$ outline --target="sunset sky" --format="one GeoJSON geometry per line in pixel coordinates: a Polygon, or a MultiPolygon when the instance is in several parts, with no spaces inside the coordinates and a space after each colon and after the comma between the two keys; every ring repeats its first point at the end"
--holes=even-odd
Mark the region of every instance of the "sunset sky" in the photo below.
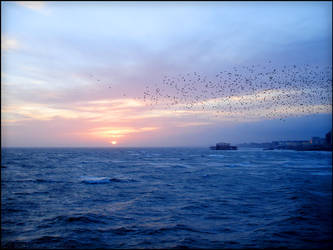
{"type": "MultiPolygon", "coordinates": [[[[257,104],[248,113],[226,112],[218,116],[210,110],[187,110],[180,105],[177,110],[162,108],[163,104],[151,107],[142,99],[146,87],[161,86],[164,76],[184,75],[190,72],[199,72],[210,77],[225,69],[256,64],[266,64],[269,60],[274,66],[307,64],[322,67],[331,66],[332,28],[332,2],[122,2],[1,2],[2,29],[1,38],[1,130],[2,146],[76,146],[80,147],[105,146],[208,146],[220,141],[238,143],[254,141],[261,142],[276,140],[297,140],[308,139],[312,136],[324,136],[331,128],[332,114],[331,103],[309,106],[305,113],[292,106],[275,108],[276,112],[287,112],[286,120],[264,117],[262,108],[257,104]]],[[[249,102],[256,104],[259,99],[253,95],[247,95],[249,102]]],[[[270,92],[259,92],[267,99],[278,90],[270,92]]]]}

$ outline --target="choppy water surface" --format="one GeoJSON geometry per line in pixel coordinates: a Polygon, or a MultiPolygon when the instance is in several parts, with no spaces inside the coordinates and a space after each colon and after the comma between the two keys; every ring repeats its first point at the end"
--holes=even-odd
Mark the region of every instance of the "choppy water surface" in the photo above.
{"type": "Polygon", "coordinates": [[[1,188],[1,219],[2,247],[39,248],[171,248],[175,247],[206,248],[253,248],[276,247],[303,248],[332,247],[332,154],[327,152],[265,151],[259,150],[213,151],[206,149],[174,148],[156,149],[133,148],[111,149],[80,149],[2,149],[1,188]]]}

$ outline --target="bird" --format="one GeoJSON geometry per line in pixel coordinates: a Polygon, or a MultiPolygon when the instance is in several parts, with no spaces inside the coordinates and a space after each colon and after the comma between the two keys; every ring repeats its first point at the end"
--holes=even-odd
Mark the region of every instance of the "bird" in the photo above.
{"type": "MultiPolygon", "coordinates": [[[[184,110],[213,114],[214,117],[222,117],[228,115],[237,115],[240,117],[259,117],[267,119],[276,119],[284,121],[289,117],[328,111],[332,105],[332,65],[323,66],[310,64],[304,64],[274,65],[273,60],[268,60],[268,63],[247,65],[235,66],[230,69],[222,69],[217,72],[207,75],[199,71],[187,72],[175,75],[162,75],[161,80],[157,82],[144,84],[144,89],[139,98],[151,109],[158,108],[162,108],[172,110],[176,112],[184,110]]],[[[101,79],[89,74],[99,85],[103,84],[101,79]]],[[[112,84],[108,83],[108,88],[111,88],[112,84]]],[[[124,98],[127,95],[123,93],[124,98]]]]}
{"type": "Polygon", "coordinates": [[[223,111],[227,110],[238,114],[245,117],[250,111],[253,116],[263,116],[269,119],[280,119],[285,121],[286,117],[307,113],[320,112],[320,110],[314,111],[312,107],[322,105],[327,106],[331,105],[331,73],[332,67],[328,66],[325,68],[308,64],[302,65],[291,64],[293,65],[274,66],[270,59],[267,65],[254,64],[249,66],[235,67],[231,70],[222,70],[210,77],[196,71],[192,73],[188,72],[177,76],[172,76],[164,75],[162,82],[155,84],[155,87],[146,86],[143,99],[152,107],[161,105],[165,108],[181,109],[182,107],[186,109],[212,111],[216,113],[215,115],[223,115],[223,111]],[[250,97],[256,101],[250,101],[250,97]],[[261,115],[254,112],[261,112],[261,115]]]}

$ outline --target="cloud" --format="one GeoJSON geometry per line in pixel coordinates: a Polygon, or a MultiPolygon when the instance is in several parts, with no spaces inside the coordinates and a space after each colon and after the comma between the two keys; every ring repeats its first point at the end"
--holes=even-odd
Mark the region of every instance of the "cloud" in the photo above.
{"type": "Polygon", "coordinates": [[[198,126],[202,126],[211,125],[214,123],[210,122],[182,122],[177,125],[176,126],[180,128],[187,127],[198,126]]]}
{"type": "Polygon", "coordinates": [[[21,48],[22,48],[22,46],[17,39],[11,38],[9,38],[5,36],[1,36],[1,46],[2,50],[6,51],[13,50],[17,50],[21,48]]]}
{"type": "MultiPolygon", "coordinates": [[[[65,103],[61,100],[42,102],[31,100],[31,101],[20,99],[20,102],[5,101],[2,109],[4,116],[4,121],[13,122],[27,119],[27,118],[39,120],[50,120],[59,118],[70,119],[85,119],[95,123],[100,123],[129,122],[146,121],[146,123],[157,121],[163,118],[173,121],[184,119],[192,119],[186,123],[182,123],[181,127],[206,125],[204,121],[210,119],[216,121],[247,121],[271,119],[290,116],[301,116],[309,114],[327,113],[331,113],[331,104],[320,101],[306,101],[315,91],[312,89],[302,90],[284,90],[273,89],[260,91],[255,93],[228,97],[215,98],[194,102],[189,109],[188,104],[179,102],[178,104],[168,107],[168,103],[162,102],[152,105],[136,98],[98,98],[96,95],[94,100],[75,100],[65,103]]],[[[54,94],[51,90],[39,93],[39,95],[50,97],[54,94]]]]}
{"type": "Polygon", "coordinates": [[[17,1],[17,3],[21,6],[37,11],[40,11],[44,9],[46,4],[45,1],[17,1]]]}

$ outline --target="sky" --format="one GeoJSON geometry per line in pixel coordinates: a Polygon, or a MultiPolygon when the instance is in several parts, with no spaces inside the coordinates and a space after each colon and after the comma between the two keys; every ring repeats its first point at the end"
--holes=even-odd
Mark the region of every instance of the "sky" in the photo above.
{"type": "Polygon", "coordinates": [[[1,1],[1,147],[117,147],[209,146],[221,141],[233,143],[256,142],[269,142],[275,140],[306,140],[314,136],[324,137],[331,128],[332,118],[331,74],[332,60],[332,2],[326,2],[11,2],[1,1]],[[175,85],[165,85],[165,79],[188,82],[192,79],[196,90],[188,89],[187,99],[178,99],[177,103],[167,105],[167,96],[175,96],[175,85]],[[277,70],[279,79],[283,79],[284,87],[277,82],[269,85],[267,79],[252,79],[256,87],[251,89],[247,79],[251,67],[258,73],[264,67],[277,70]],[[216,82],[220,73],[226,86],[207,87],[206,83],[193,80],[196,76],[216,82]],[[238,78],[229,79],[222,72],[236,69],[242,76],[238,78]],[[240,98],[247,101],[248,110],[237,107],[240,98]],[[210,94],[198,96],[210,87],[210,94]],[[294,78],[296,66],[302,71],[294,78]],[[153,91],[160,99],[151,99],[153,91]],[[230,90],[235,86],[236,94],[230,90]],[[324,76],[319,74],[325,68],[324,76]],[[157,90],[164,91],[162,96],[157,90]]]}

